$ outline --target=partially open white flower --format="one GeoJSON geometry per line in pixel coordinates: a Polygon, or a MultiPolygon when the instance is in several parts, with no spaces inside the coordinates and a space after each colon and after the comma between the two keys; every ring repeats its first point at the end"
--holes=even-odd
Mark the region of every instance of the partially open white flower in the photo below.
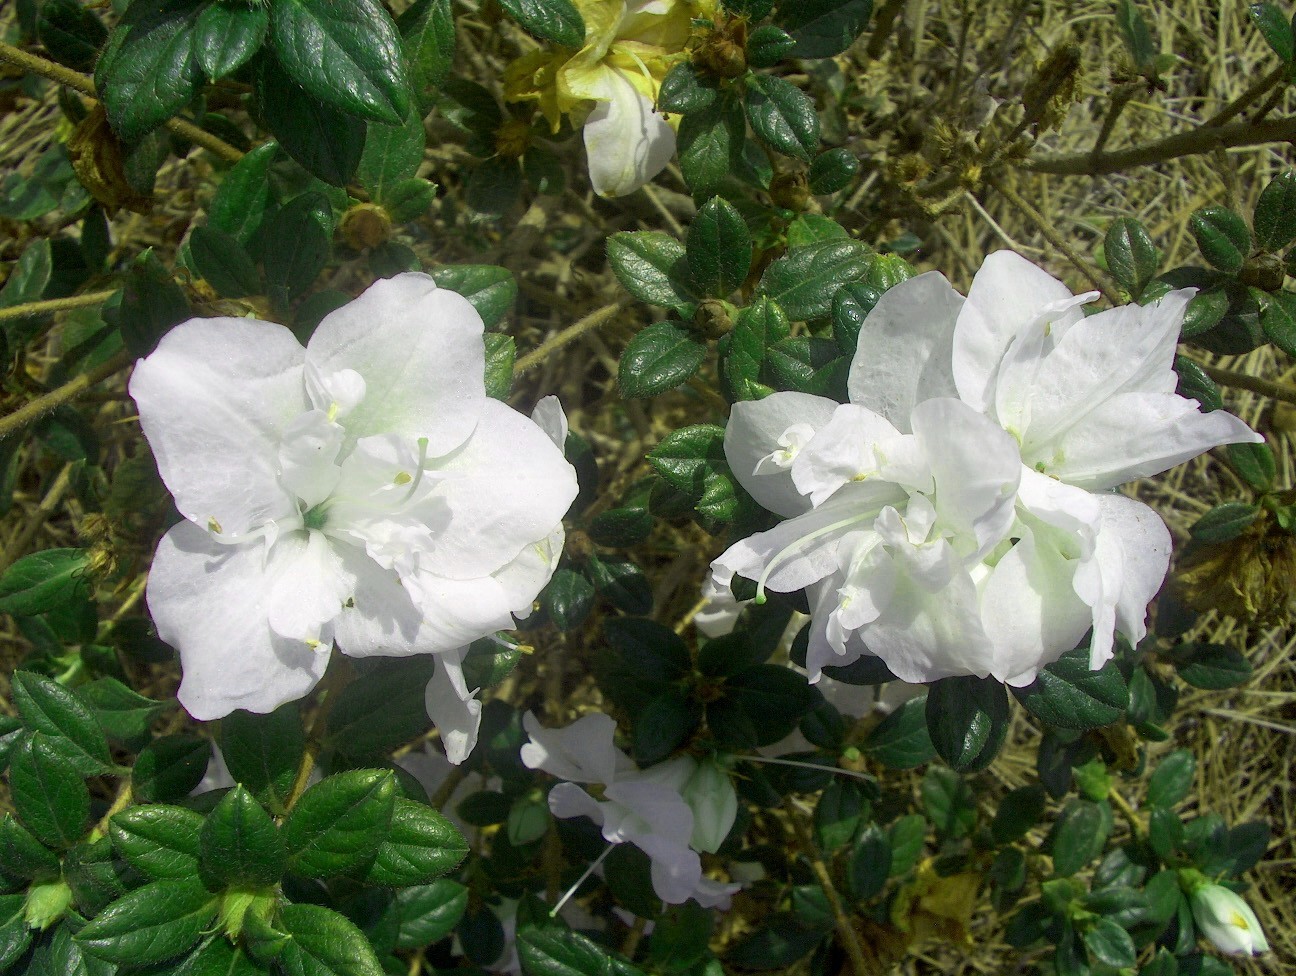
{"type": "Polygon", "coordinates": [[[1086,318],[1079,309],[1096,294],[1073,296],[1061,283],[1011,251],[987,257],[965,300],[935,271],[904,281],[886,292],[863,324],[849,376],[847,405],[796,392],[735,404],[725,438],[726,455],[738,480],[763,506],[789,520],[730,547],[713,565],[714,581],[723,588],[739,573],[779,592],[809,588],[814,618],[807,663],[813,681],[823,666],[847,664],[866,653],[880,656],[900,679],[913,683],[971,674],[1023,686],[1092,630],[1091,667],[1109,660],[1117,630],[1136,643],[1145,633],[1146,608],[1169,566],[1170,535],[1150,507],[1106,490],[1164,470],[1219,444],[1260,440],[1240,419],[1222,411],[1206,413],[1176,392],[1173,355],[1190,291],[1177,291],[1146,307],[1122,306],[1086,318]]]}
{"type": "Polygon", "coordinates": [[[1243,898],[1231,890],[1220,885],[1205,882],[1190,893],[1189,900],[1194,920],[1203,935],[1221,952],[1231,955],[1250,955],[1268,952],[1270,947],[1254,912],[1243,898]]]}
{"type": "Polygon", "coordinates": [[[136,368],[129,387],[163,478],[184,518],[160,542],[148,581],[148,603],[160,636],[179,650],[184,674],[178,697],[196,719],[216,719],[238,708],[263,713],[306,694],[323,674],[333,644],[352,657],[439,653],[437,679],[462,705],[457,725],[475,727],[476,717],[460,672],[461,648],[476,638],[513,625],[552,574],[564,541],[561,520],[576,492],[575,472],[537,424],[484,394],[483,321],[463,296],[438,288],[430,276],[412,273],[377,282],[358,298],[323,319],[305,350],[286,327],[249,319],[193,319],[174,328],[136,368]]]}

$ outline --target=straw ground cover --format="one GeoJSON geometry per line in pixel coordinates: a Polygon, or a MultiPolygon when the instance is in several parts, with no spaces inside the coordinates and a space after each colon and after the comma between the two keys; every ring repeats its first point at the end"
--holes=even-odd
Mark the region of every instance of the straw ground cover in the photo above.
{"type": "MultiPolygon", "coordinates": [[[[863,177],[836,219],[867,242],[918,240],[910,259],[920,270],[940,269],[964,292],[985,253],[1010,246],[1060,276],[1077,292],[1111,285],[1094,252],[1115,217],[1139,218],[1163,251],[1161,269],[1195,262],[1189,215],[1205,206],[1225,205],[1249,215],[1263,186],[1291,164],[1291,146],[1281,142],[1223,148],[1087,175],[1099,133],[1109,154],[1192,129],[1233,104],[1275,69],[1275,56],[1248,20],[1246,5],[1192,1],[1145,5],[1143,12],[1161,53],[1173,56],[1160,89],[1136,81],[1108,2],[879,2],[872,32],[843,55],[792,79],[816,95],[828,143],[848,147],[863,163],[863,177]],[[1010,96],[1029,87],[1053,63],[1064,79],[1046,98],[1050,120],[1025,164],[988,186],[966,171],[952,181],[963,140],[999,113],[1022,112],[1010,96]],[[1124,86],[1125,105],[1106,128],[1114,91],[1124,86]]],[[[465,199],[469,157],[450,122],[433,113],[423,174],[441,187],[433,211],[401,236],[426,266],[457,262],[501,265],[517,276],[521,293],[507,325],[520,353],[513,401],[530,404],[538,393],[556,393],[600,459],[606,498],[616,498],[647,472],[644,456],[667,432],[725,409],[716,391],[697,381],[652,400],[621,400],[615,387],[620,352],[649,318],[642,306],[632,307],[603,259],[605,240],[619,230],[667,229],[679,236],[696,211],[675,165],[642,192],[613,202],[596,199],[581,184],[490,219],[474,212],[465,199]]],[[[1289,781],[1296,744],[1296,636],[1285,613],[1264,626],[1209,612],[1195,626],[1195,637],[1244,649],[1256,673],[1247,685],[1225,692],[1189,691],[1181,700],[1168,743],[1150,746],[1149,764],[1170,748],[1189,748],[1197,758],[1194,808],[1221,813],[1229,823],[1266,819],[1273,838],[1249,896],[1273,947],[1271,955],[1235,964],[1244,972],[1296,974],[1296,810],[1289,781]]],[[[138,606],[153,522],[145,509],[132,535],[128,509],[151,500],[123,497],[112,540],[83,519],[71,463],[52,472],[23,460],[0,542],[0,564],[46,548],[96,544],[125,568],[110,606],[122,618],[138,606]]],[[[210,157],[196,154],[163,166],[148,213],[119,212],[111,221],[114,257],[154,247],[167,266],[216,185],[210,157]]],[[[690,522],[660,526],[636,553],[652,584],[656,620],[683,629],[698,603],[698,580],[722,544],[690,522]]],[[[590,674],[589,651],[578,633],[547,636],[563,654],[535,654],[544,670],[524,666],[496,693],[546,700],[550,725],[601,703],[590,674]]],[[[1216,503],[1245,495],[1245,487],[1225,465],[1208,456],[1131,488],[1163,516],[1180,548],[1192,523],[1216,503]]],[[[52,87],[33,98],[19,83],[5,81],[0,137],[2,170],[22,172],[65,132],[52,87]]],[[[1003,920],[985,912],[967,920],[967,944],[930,941],[902,963],[906,973],[1013,972],[1020,954],[1001,943],[1003,920]]],[[[461,20],[459,57],[479,80],[498,77],[521,43],[514,29],[486,5],[461,20]]],[[[1226,384],[1227,405],[1267,437],[1278,458],[1278,484],[1292,485],[1296,406],[1226,384]]],[[[97,435],[119,461],[131,439],[133,407],[118,376],[80,398],[93,407],[97,435]]],[[[13,405],[28,399],[24,387],[46,380],[78,311],[68,311],[35,343],[5,386],[13,405]]],[[[1034,767],[1036,735],[1019,714],[1007,747],[986,776],[1005,790],[1025,784],[1034,767]]],[[[1228,372],[1292,386],[1296,373],[1287,357],[1267,346],[1240,358],[1191,354],[1228,372]]],[[[339,242],[342,258],[323,283],[354,294],[371,276],[358,249],[339,242]]],[[[137,689],[158,699],[174,691],[175,669],[132,662],[137,689]]],[[[30,226],[0,222],[0,257],[14,261],[29,241],[30,226]]],[[[0,638],[6,675],[31,647],[6,618],[0,638]]],[[[757,909],[740,898],[719,941],[738,936],[757,909]]],[[[1284,88],[1246,105],[1284,116],[1294,105],[1284,88]]],[[[194,279],[191,297],[212,312],[230,309],[194,279]]],[[[567,163],[580,166],[576,141],[566,141],[567,163]]]]}

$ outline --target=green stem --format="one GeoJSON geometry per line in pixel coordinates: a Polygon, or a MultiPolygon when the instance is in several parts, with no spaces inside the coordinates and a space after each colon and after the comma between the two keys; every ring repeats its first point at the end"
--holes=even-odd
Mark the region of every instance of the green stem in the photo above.
{"type": "Polygon", "coordinates": [[[4,321],[60,312],[100,304],[116,294],[114,290],[82,294],[66,298],[36,301],[0,308],[0,321],[4,321]]]}
{"type": "Polygon", "coordinates": [[[27,403],[12,413],[0,419],[0,439],[16,433],[55,409],[74,400],[94,386],[130,365],[133,360],[130,354],[123,350],[104,363],[88,372],[77,376],[63,385],[27,403]]]}
{"type": "Polygon", "coordinates": [[[538,365],[554,352],[588,332],[604,324],[627,307],[626,303],[618,302],[603,307],[591,313],[547,340],[534,350],[516,361],[514,368],[515,375],[525,372],[538,365]]]}

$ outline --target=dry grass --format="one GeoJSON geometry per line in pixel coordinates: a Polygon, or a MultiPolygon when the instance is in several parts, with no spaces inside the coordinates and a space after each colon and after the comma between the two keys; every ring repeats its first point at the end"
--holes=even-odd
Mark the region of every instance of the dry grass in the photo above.
{"type": "MultiPolygon", "coordinates": [[[[1034,225],[991,189],[963,193],[935,218],[893,190],[874,200],[904,156],[930,149],[934,122],[957,126],[974,79],[983,78],[989,94],[1011,101],[1051,49],[1078,44],[1083,72],[1078,98],[1058,128],[1040,137],[1041,150],[1065,154],[1089,150],[1106,109],[1110,74],[1126,62],[1107,0],[1074,3],[1016,0],[926,0],[912,3],[879,60],[870,61],[858,50],[808,79],[824,105],[843,109],[833,137],[857,149],[867,166],[865,185],[839,217],[875,242],[909,229],[924,239],[917,264],[943,271],[963,290],[986,252],[1008,245],[1030,256],[1082,291],[1090,286],[1034,225]]],[[[1216,811],[1229,822],[1267,820],[1274,838],[1266,859],[1252,874],[1252,900],[1275,952],[1237,967],[1247,973],[1296,975],[1296,807],[1289,777],[1296,744],[1296,680],[1290,623],[1265,629],[1211,616],[1198,626],[1199,636],[1245,649],[1257,675],[1247,687],[1223,693],[1188,692],[1180,701],[1171,742],[1152,748],[1153,760],[1171,747],[1190,748],[1198,758],[1198,789],[1190,811],[1216,811]]],[[[602,261],[602,240],[616,230],[686,225],[692,207],[673,168],[648,193],[611,204],[591,198],[578,177],[563,197],[544,197],[502,221],[481,220],[461,203],[465,156],[433,118],[426,174],[444,187],[440,207],[405,238],[426,262],[498,263],[513,270],[523,285],[519,308],[506,325],[523,353],[579,317],[623,296],[602,261]]],[[[1142,219],[1165,251],[1164,268],[1192,262],[1195,250],[1186,219],[1199,206],[1229,203],[1247,213],[1267,180],[1290,164],[1287,146],[1268,146],[1220,152],[1099,178],[1018,174],[1015,186],[1081,254],[1091,255],[1109,220],[1126,214],[1142,219]]],[[[601,461],[604,490],[613,498],[644,472],[642,454],[673,426],[717,416],[710,393],[692,388],[648,402],[618,402],[613,381],[619,350],[650,313],[637,307],[549,358],[519,382],[515,402],[529,405],[541,391],[560,395],[576,429],[588,435],[601,461]]],[[[1111,134],[1108,148],[1144,143],[1207,118],[1272,67],[1273,57],[1246,20],[1244,3],[1175,2],[1142,5],[1162,49],[1183,59],[1166,74],[1167,92],[1136,95],[1111,134]]],[[[215,186],[200,153],[187,163],[171,161],[159,178],[156,211],[145,217],[122,213],[112,221],[118,256],[129,256],[147,244],[172,253],[215,186]]],[[[674,623],[692,607],[703,568],[720,544],[693,527],[661,529],[636,556],[653,574],[659,617],[674,623]]],[[[1192,522],[1218,500],[1245,496],[1246,489],[1217,461],[1207,456],[1134,489],[1160,512],[1181,542],[1192,522]]],[[[47,512],[40,508],[55,475],[27,459],[1,537],[6,551],[22,540],[27,551],[75,543],[74,519],[82,510],[72,494],[47,512]]],[[[1014,972],[1018,954],[996,942],[1002,924],[987,913],[973,922],[970,949],[928,948],[905,963],[911,973],[1014,972]]],[[[38,100],[19,96],[0,121],[0,158],[7,169],[27,166],[58,133],[60,115],[50,91],[38,100]]],[[[518,696],[548,696],[557,721],[563,700],[590,693],[581,651],[571,642],[561,654],[544,655],[546,674],[523,674],[514,687],[518,696]]],[[[484,80],[515,48],[508,32],[469,20],[460,59],[484,80]]],[[[1292,434],[1273,429],[1269,404],[1251,393],[1229,395],[1229,405],[1268,437],[1279,458],[1280,484],[1293,484],[1292,434]]],[[[1032,776],[1036,733],[1019,719],[1009,748],[989,774],[1007,788],[1032,776]]],[[[97,414],[112,465],[129,437],[129,403],[107,398],[97,414]]],[[[1293,364],[1266,348],[1224,366],[1290,382],[1293,364]]],[[[369,274],[359,256],[347,255],[324,285],[356,289],[369,274]]],[[[14,260],[35,230],[0,222],[0,258],[14,260]]],[[[27,360],[35,375],[59,353],[57,329],[27,360]]],[[[27,647],[14,630],[0,631],[0,659],[10,665],[27,647]]],[[[174,675],[150,674],[159,694],[173,685],[174,675]]],[[[574,140],[561,147],[579,171],[579,149],[574,140]]],[[[1275,114],[1292,107],[1285,95],[1275,114]]]]}

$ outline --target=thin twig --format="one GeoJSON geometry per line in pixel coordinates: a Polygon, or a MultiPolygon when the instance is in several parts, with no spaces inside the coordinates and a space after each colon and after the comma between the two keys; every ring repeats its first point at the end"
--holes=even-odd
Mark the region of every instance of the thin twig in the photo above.
{"type": "Polygon", "coordinates": [[[1121,304],[1118,296],[1120,291],[1111,285],[1105,275],[1076,252],[1062,236],[1040,212],[1007,184],[1003,179],[996,177],[990,180],[991,184],[1015,207],[1034,223],[1049,243],[1066,257],[1103,295],[1106,300],[1114,306],[1121,304]]]}
{"type": "Polygon", "coordinates": [[[327,718],[333,706],[340,683],[351,671],[343,656],[336,653],[318,687],[317,699],[319,703],[307,734],[302,757],[289,795],[284,804],[285,811],[291,811],[306,789],[309,779],[322,748],[327,718]]]}
{"type": "MultiPolygon", "coordinates": [[[[7,61],[27,72],[40,75],[93,98],[99,97],[92,78],[0,41],[0,60],[7,61]]],[[[190,122],[179,118],[171,118],[164,123],[165,127],[177,135],[231,162],[237,162],[245,154],[240,150],[190,122]]]]}
{"type": "Polygon", "coordinates": [[[1235,388],[1248,390],[1276,400],[1296,405],[1296,388],[1244,373],[1210,365],[1194,360],[1208,376],[1218,384],[1235,388]]]}
{"type": "Polygon", "coordinates": [[[605,323],[627,307],[626,302],[617,302],[603,307],[591,313],[547,340],[534,350],[516,361],[514,369],[515,376],[533,368],[542,362],[550,355],[587,332],[597,328],[605,323]]]}
{"type": "Polygon", "coordinates": [[[69,462],[61,469],[35,511],[17,533],[12,537],[0,558],[0,573],[2,573],[26,551],[49,516],[59,505],[71,482],[71,474],[76,466],[75,462],[69,462]]]}
{"type": "Polygon", "coordinates": [[[849,959],[855,976],[870,976],[870,968],[859,942],[857,933],[845,909],[827,868],[819,853],[809,828],[803,821],[800,811],[789,802],[785,805],[790,823],[796,835],[802,851],[825,896],[833,916],[837,936],[849,959]]]}
{"type": "Polygon", "coordinates": [[[88,372],[77,376],[65,384],[27,403],[12,413],[0,419],[0,439],[20,431],[46,414],[67,403],[71,402],[99,383],[131,365],[133,360],[129,352],[123,350],[99,366],[88,372]]]}
{"type": "Polygon", "coordinates": [[[4,321],[60,312],[100,304],[116,294],[116,290],[111,290],[84,294],[65,298],[36,301],[0,308],[0,321],[4,321]]]}

